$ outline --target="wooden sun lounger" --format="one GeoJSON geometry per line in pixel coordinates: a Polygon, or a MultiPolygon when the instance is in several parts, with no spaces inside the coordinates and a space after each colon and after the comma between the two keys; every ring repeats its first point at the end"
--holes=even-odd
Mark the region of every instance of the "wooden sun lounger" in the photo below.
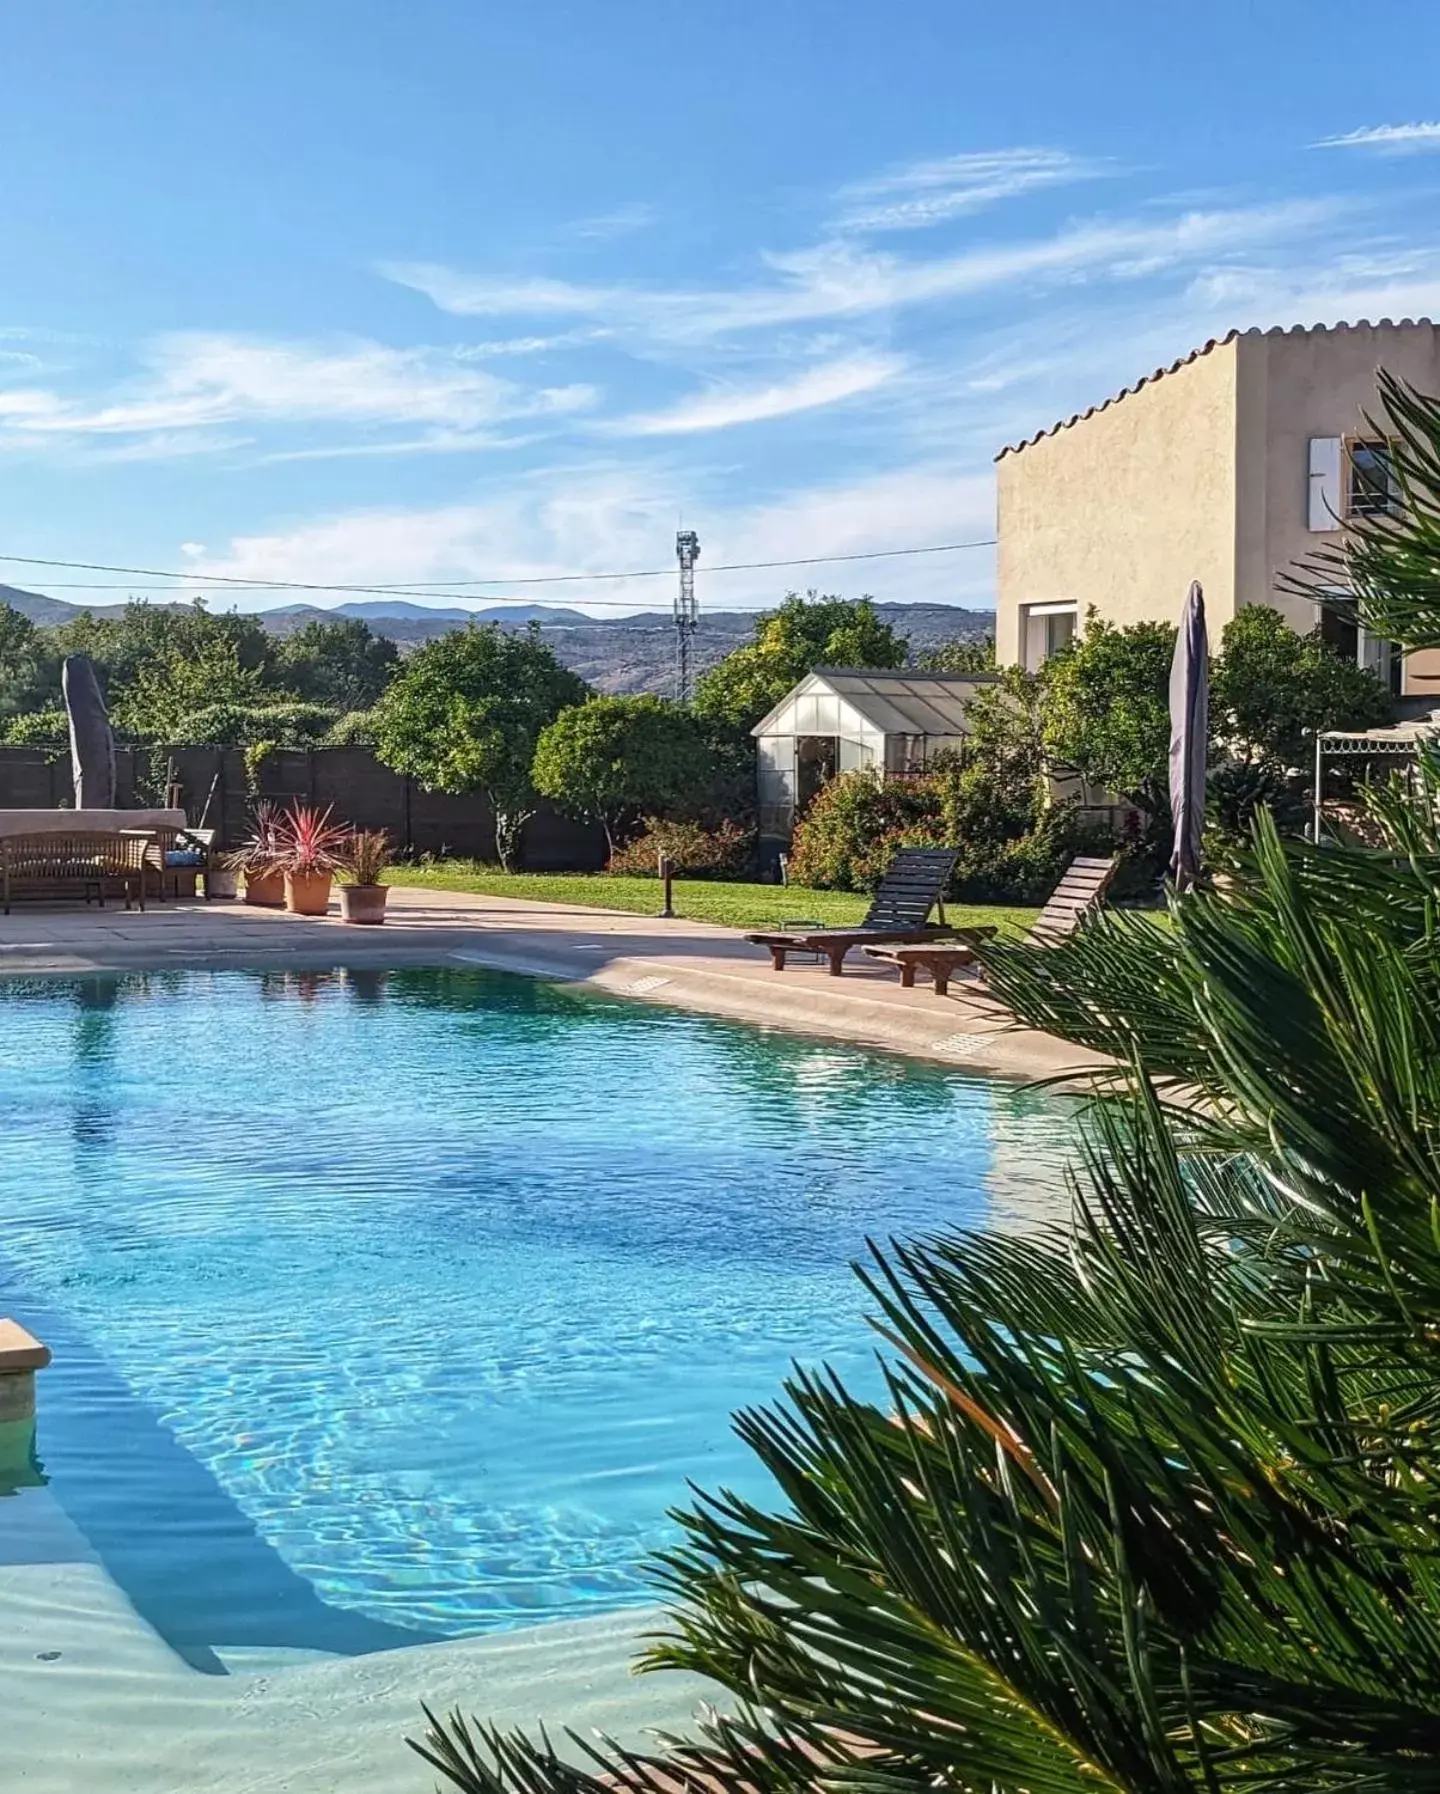
{"type": "Polygon", "coordinates": [[[842,976],[844,957],[854,946],[915,943],[954,935],[944,922],[943,896],[959,852],[953,849],[898,848],[863,922],[852,928],[815,929],[803,932],[751,933],[745,939],[770,950],[774,970],[784,971],[788,952],[811,951],[826,958],[830,975],[842,976]],[[931,911],[938,908],[940,920],[936,926],[927,923],[931,911]]]}
{"type": "Polygon", "coordinates": [[[985,925],[968,928],[956,928],[953,940],[890,946],[865,946],[866,957],[898,966],[902,988],[913,988],[917,969],[927,970],[931,978],[935,996],[947,996],[951,975],[958,968],[969,966],[975,962],[975,944],[997,933],[995,926],[985,925]]]}
{"type": "Polygon", "coordinates": [[[0,839],[0,896],[6,916],[15,897],[60,898],[82,895],[87,905],[93,899],[103,907],[106,894],[123,894],[127,911],[133,902],[143,911],[145,892],[144,856],[151,837],[142,831],[100,832],[79,831],[10,836],[0,839]]]}
{"type": "Polygon", "coordinates": [[[1084,916],[1103,902],[1118,869],[1118,858],[1079,857],[1072,861],[1027,936],[1027,944],[1038,946],[1051,945],[1072,933],[1084,916]]]}

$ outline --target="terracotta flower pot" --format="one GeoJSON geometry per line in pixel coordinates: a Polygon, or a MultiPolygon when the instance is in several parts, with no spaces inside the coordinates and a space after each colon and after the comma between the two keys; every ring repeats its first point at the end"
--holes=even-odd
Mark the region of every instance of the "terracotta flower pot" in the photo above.
{"type": "Polygon", "coordinates": [[[310,916],[324,916],[328,909],[332,884],[332,874],[297,874],[287,872],[284,876],[284,901],[286,910],[295,914],[310,916]]]}
{"type": "Polygon", "coordinates": [[[279,907],[284,904],[286,895],[284,874],[279,872],[245,874],[244,903],[251,905],[279,907]]]}
{"type": "Polygon", "coordinates": [[[353,924],[378,925],[384,922],[388,887],[377,884],[347,884],[338,888],[342,921],[353,924]]]}

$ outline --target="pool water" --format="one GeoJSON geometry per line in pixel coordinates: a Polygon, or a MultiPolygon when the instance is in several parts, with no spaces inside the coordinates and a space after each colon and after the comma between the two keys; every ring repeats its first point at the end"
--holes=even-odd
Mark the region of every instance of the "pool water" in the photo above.
{"type": "Polygon", "coordinates": [[[229,1651],[357,1652],[615,1609],[654,1598],[644,1561],[667,1540],[688,1479],[764,1495],[763,1477],[729,1430],[731,1411],[774,1395],[791,1359],[828,1360],[859,1384],[874,1383],[874,1342],[850,1266],[869,1236],[1030,1225],[1059,1208],[1069,1105],[936,1067],[612,1000],[517,977],[459,968],[318,974],[195,973],[0,983],[0,1306],[48,1341],[57,1361],[40,1379],[39,1452],[49,1489],[0,1502],[0,1535],[27,1501],[57,1500],[143,1617],[195,1665],[218,1669],[229,1651]]]}

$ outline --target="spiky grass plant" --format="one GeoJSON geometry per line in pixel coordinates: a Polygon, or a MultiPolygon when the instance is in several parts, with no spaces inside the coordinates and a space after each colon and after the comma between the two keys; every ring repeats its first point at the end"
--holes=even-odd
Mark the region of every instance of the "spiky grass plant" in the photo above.
{"type": "Polygon", "coordinates": [[[658,1573],[671,1613],[644,1666],[696,1671],[716,1685],[718,1714],[644,1752],[430,1717],[422,1755],[463,1794],[780,1794],[820,1788],[839,1794],[1171,1794],[1417,1794],[1440,1784],[1440,760],[1377,802],[1386,851],[1282,843],[1263,818],[1252,851],[1220,890],[1177,901],[1168,930],[1124,915],[1102,918],[1056,949],[990,948],[991,987],[1024,1021],[1114,1056],[1117,1068],[1086,1121],[1069,1222],[1036,1239],[958,1235],[877,1250],[862,1275],[888,1362],[885,1400],[863,1401],[826,1371],[795,1375],[778,1403],[736,1422],[778,1486],[768,1507],[723,1492],[697,1497],[658,1573]]]}
{"type": "Polygon", "coordinates": [[[357,830],[350,836],[340,866],[348,883],[369,887],[379,884],[383,873],[391,864],[394,856],[392,844],[387,833],[382,830],[357,830]]]}

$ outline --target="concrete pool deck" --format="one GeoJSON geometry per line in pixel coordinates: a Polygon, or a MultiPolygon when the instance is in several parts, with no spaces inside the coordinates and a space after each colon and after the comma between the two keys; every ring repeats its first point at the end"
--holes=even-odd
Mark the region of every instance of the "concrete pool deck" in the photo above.
{"type": "Polygon", "coordinates": [[[792,962],[781,974],[738,931],[699,921],[653,918],[595,908],[394,886],[388,922],[380,930],[343,925],[334,907],[328,918],[302,918],[227,901],[154,904],[145,912],[22,905],[0,921],[0,975],[74,975],[88,972],[218,967],[318,970],[341,966],[381,968],[455,961],[575,983],[624,996],[939,1060],[1012,1078],[1061,1078],[1095,1068],[1100,1061],[1048,1035],[1017,1027],[974,978],[957,976],[943,999],[924,981],[905,991],[893,970],[853,953],[840,980],[830,977],[823,966],[792,962]]]}

